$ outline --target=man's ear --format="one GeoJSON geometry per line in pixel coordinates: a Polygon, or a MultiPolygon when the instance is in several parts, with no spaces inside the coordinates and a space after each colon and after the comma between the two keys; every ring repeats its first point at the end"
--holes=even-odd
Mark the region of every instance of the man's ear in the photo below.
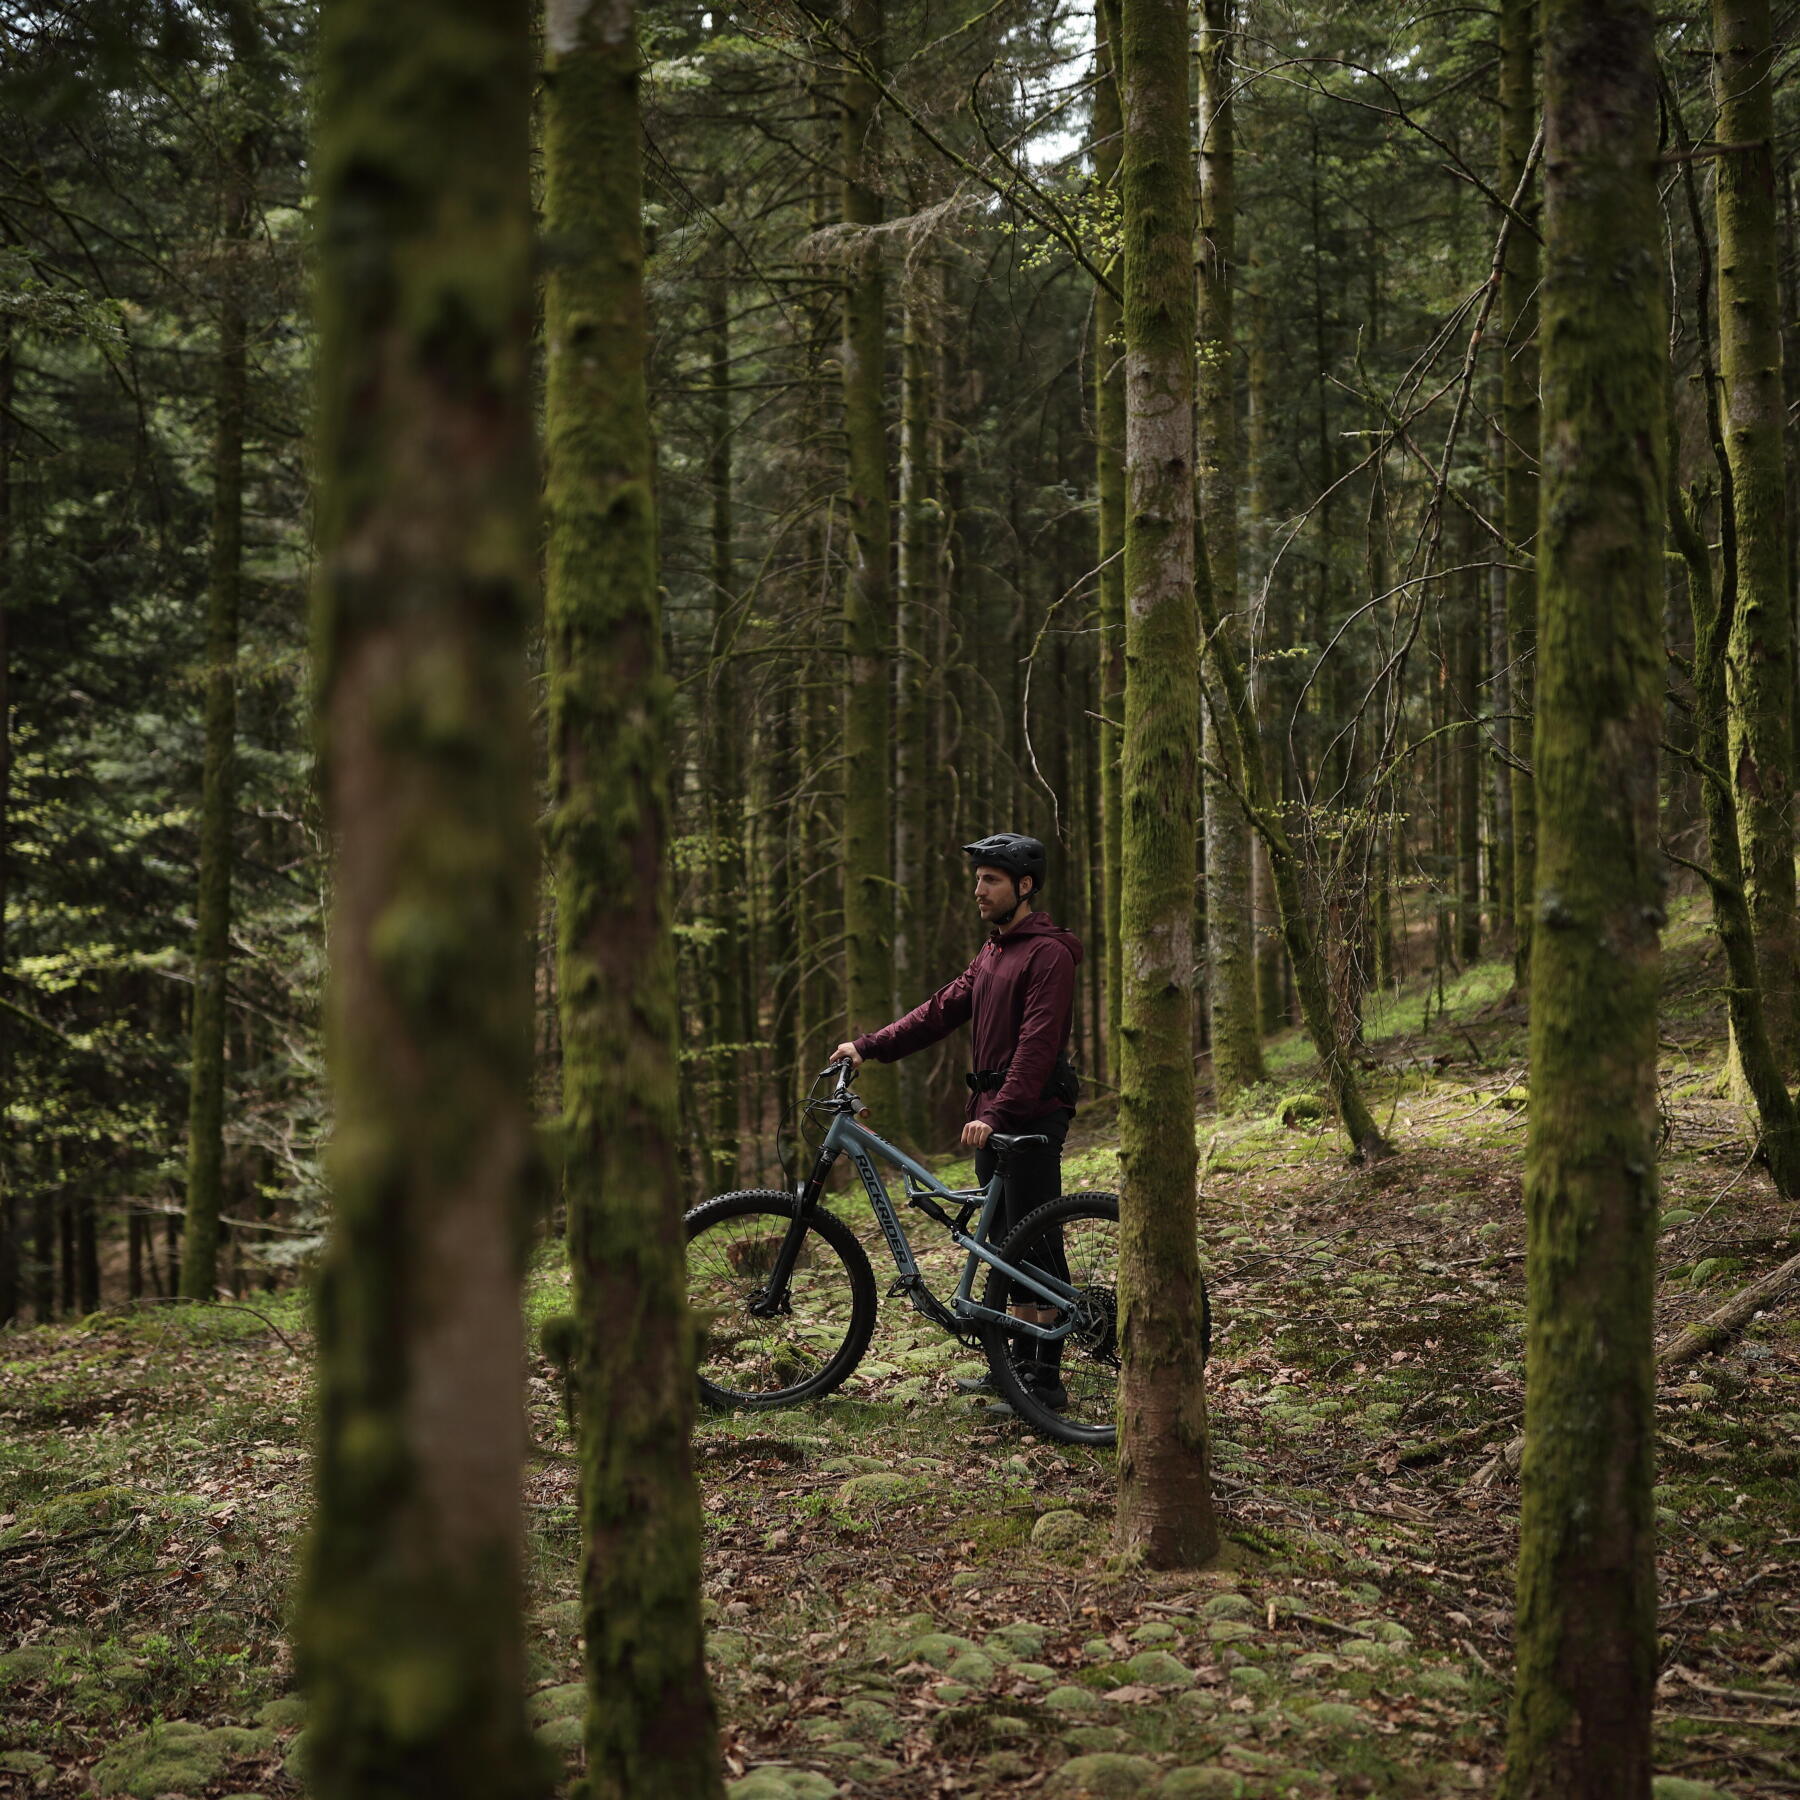
{"type": "Polygon", "coordinates": [[[1021,902],[1030,897],[1035,891],[1035,878],[1024,874],[1015,881],[1015,892],[1017,897],[1021,902]]]}

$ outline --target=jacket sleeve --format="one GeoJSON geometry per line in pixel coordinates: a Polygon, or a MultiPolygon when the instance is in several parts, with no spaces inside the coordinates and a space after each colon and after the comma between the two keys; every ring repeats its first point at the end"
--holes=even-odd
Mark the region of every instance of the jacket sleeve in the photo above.
{"type": "Polygon", "coordinates": [[[853,1039],[858,1055],[883,1063],[891,1062],[937,1042],[970,1019],[972,1010],[973,965],[900,1019],[876,1031],[853,1039]]]}
{"type": "Polygon", "coordinates": [[[1074,959],[1060,946],[1050,942],[1037,954],[1028,977],[1017,1041],[1009,1063],[1007,1077],[991,1103],[990,1114],[1006,1122],[1024,1125],[1044,1116],[1043,1091],[1050,1081],[1069,1030],[1074,992],[1074,959]]]}

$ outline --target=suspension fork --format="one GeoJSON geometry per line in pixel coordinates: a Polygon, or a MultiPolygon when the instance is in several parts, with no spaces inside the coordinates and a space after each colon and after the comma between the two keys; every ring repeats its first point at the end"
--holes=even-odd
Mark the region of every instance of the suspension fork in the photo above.
{"type": "Polygon", "coordinates": [[[789,1310],[788,1293],[790,1280],[798,1259],[808,1225],[839,1152],[828,1144],[820,1149],[808,1178],[798,1190],[795,1214],[790,1221],[768,1277],[748,1307],[753,1316],[766,1317],[782,1314],[789,1310]]]}

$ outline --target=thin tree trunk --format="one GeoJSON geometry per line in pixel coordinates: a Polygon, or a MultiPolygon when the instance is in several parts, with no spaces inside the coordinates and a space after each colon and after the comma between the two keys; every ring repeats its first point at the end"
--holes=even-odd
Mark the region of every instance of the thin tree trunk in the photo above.
{"type": "MultiPolygon", "coordinates": [[[[879,154],[878,91],[872,78],[883,66],[884,0],[846,0],[847,38],[859,63],[843,69],[839,89],[844,223],[855,235],[848,248],[841,350],[850,530],[844,618],[848,673],[843,719],[842,867],[846,989],[850,1030],[871,1031],[894,1015],[892,848],[889,769],[892,731],[891,681],[894,626],[889,576],[891,534],[884,392],[886,352],[883,260],[878,234],[884,207],[877,183],[879,154]]],[[[893,1068],[871,1065],[861,1082],[864,1096],[880,1115],[890,1117],[897,1090],[893,1068]]]]}
{"type": "Polygon", "coordinates": [[[1729,1023],[1738,1066],[1755,1108],[1772,1180],[1784,1199],[1800,1198],[1800,1115],[1786,1087],[1781,1065],[1768,1032],[1761,969],[1747,897],[1739,824],[1729,772],[1727,673],[1732,617],[1721,603],[1708,548],[1678,490],[1672,442],[1667,497],[1670,536],[1686,567],[1693,642],[1695,760],[1700,767],[1710,860],[1707,878],[1713,901],[1714,927],[1726,958],[1729,981],[1725,991],[1729,1023]]]}
{"type": "MultiPolygon", "coordinates": [[[[6,918],[11,872],[10,814],[11,810],[10,615],[12,596],[12,477],[15,370],[12,319],[0,317],[0,998],[9,980],[6,918]]],[[[11,1030],[0,1029],[0,1327],[20,1316],[24,1298],[22,1278],[22,1220],[15,1181],[12,1136],[9,1120],[13,1077],[11,1030]]]]}
{"type": "Polygon", "coordinates": [[[226,180],[225,214],[220,255],[220,306],[215,381],[212,532],[206,646],[205,731],[191,1040],[186,1216],[187,1223],[182,1296],[207,1301],[215,1294],[224,1176],[225,1049],[236,777],[236,672],[242,568],[243,458],[246,411],[246,358],[242,258],[252,212],[253,150],[249,135],[238,136],[226,180]]]}
{"type": "Polygon", "coordinates": [[[1487,579],[1489,664],[1493,671],[1487,692],[1493,717],[1491,771],[1494,864],[1490,886],[1494,897],[1495,929],[1509,943],[1513,937],[1515,894],[1512,748],[1515,740],[1511,716],[1512,704],[1506,614],[1506,578],[1504,568],[1496,561],[1487,579]]]}
{"type": "Polygon", "coordinates": [[[1194,1067],[1191,1053],[1195,818],[1200,724],[1194,586],[1204,570],[1195,557],[1193,187],[1189,153],[1185,7],[1180,0],[1122,0],[1118,58],[1124,131],[1121,183],[1126,364],[1125,715],[1122,766],[1122,941],[1125,951],[1120,1127],[1124,1182],[1120,1268],[1121,1375],[1118,1526],[1122,1546],[1154,1567],[1193,1567],[1216,1555],[1220,1538],[1211,1498],[1195,1219],[1194,1067]]]}
{"type": "MultiPolygon", "coordinates": [[[[1253,261],[1249,297],[1246,443],[1249,487],[1248,528],[1252,580],[1259,585],[1263,644],[1286,645],[1282,619],[1269,616],[1274,602],[1269,569],[1271,394],[1268,305],[1260,269],[1253,261]]],[[[1253,917],[1256,936],[1256,986],[1260,1029],[1267,1036],[1288,1024],[1285,955],[1268,849],[1259,834],[1253,834],[1253,917]]],[[[1276,685],[1266,664],[1259,664],[1250,688],[1260,754],[1266,768],[1269,743],[1277,741],[1273,730],[1276,685]]],[[[1285,768],[1285,756],[1278,748],[1278,768],[1285,768]]]]}
{"type": "MultiPolygon", "coordinates": [[[[1536,656],[1539,410],[1537,333],[1538,239],[1532,232],[1516,229],[1508,234],[1498,304],[1498,334],[1502,361],[1503,511],[1508,567],[1505,577],[1511,711],[1518,721],[1514,743],[1530,745],[1536,656]]],[[[1541,0],[1500,0],[1500,129],[1498,189],[1510,197],[1523,177],[1536,133],[1538,24],[1541,0]]],[[[1522,767],[1512,771],[1512,848],[1515,981],[1522,988],[1528,983],[1537,890],[1535,805],[1532,776],[1522,767]]],[[[1539,204],[1534,190],[1520,205],[1524,218],[1534,222],[1539,204]]]]}
{"type": "MultiPolygon", "coordinates": [[[[1099,648],[1099,746],[1101,793],[1107,1065],[1116,1084],[1122,1061],[1121,1039],[1124,978],[1121,902],[1122,799],[1120,777],[1124,711],[1125,659],[1124,541],[1125,527],[1125,359],[1120,341],[1120,303],[1102,286],[1094,292],[1093,364],[1096,461],[1099,648]]],[[[1120,0],[1099,0],[1093,122],[1096,183],[1107,191],[1117,187],[1122,145],[1122,121],[1116,60],[1120,0]]]]}
{"type": "MultiPolygon", "coordinates": [[[[937,330],[936,271],[928,249],[921,249],[904,278],[903,372],[899,494],[898,629],[895,732],[894,980],[897,1006],[911,1007],[929,990],[930,928],[929,830],[930,786],[938,777],[930,728],[931,688],[938,672],[929,653],[929,637],[940,602],[935,583],[941,565],[936,543],[938,475],[934,425],[933,342],[937,330]]],[[[922,1145],[928,1133],[925,1086],[928,1067],[922,1058],[903,1059],[895,1071],[899,1100],[898,1131],[903,1140],[922,1145]]]]}
{"type": "MultiPolygon", "coordinates": [[[[1481,652],[1486,627],[1484,585],[1477,576],[1470,579],[1466,596],[1457,609],[1457,701],[1461,724],[1454,745],[1457,790],[1456,841],[1458,899],[1458,955],[1465,968],[1478,961],[1481,949],[1481,778],[1483,754],[1479,728],[1475,722],[1481,712],[1481,652]]],[[[1473,560],[1474,548],[1470,542],[1464,561],[1473,560]]]]}
{"type": "Polygon", "coordinates": [[[501,0],[327,0],[320,21],[314,166],[319,317],[315,622],[326,813],[337,845],[328,1020],[336,1130],[331,1165],[335,1226],[315,1297],[320,1366],[314,1525],[296,1640],[310,1701],[308,1789],[323,1800],[430,1794],[437,1800],[536,1800],[549,1786],[524,1716],[519,1514],[522,1455],[520,1268],[536,1157],[529,1105],[529,941],[535,868],[524,638],[533,611],[537,471],[532,441],[530,111],[533,71],[529,14],[501,0]]]}
{"type": "Polygon", "coordinates": [[[38,1324],[49,1322],[57,1316],[55,1276],[56,1266],[56,1200],[54,1190],[44,1179],[40,1168],[38,1189],[33,1198],[33,1232],[31,1282],[34,1316],[38,1324]]]}
{"type": "Polygon", "coordinates": [[[711,912],[715,932],[708,960],[712,1041],[707,1047],[712,1072],[709,1188],[731,1189],[739,1174],[744,1044],[752,1034],[743,1004],[747,922],[744,779],[740,748],[745,722],[740,718],[733,638],[737,617],[734,574],[733,469],[729,267],[723,255],[715,263],[708,295],[707,339],[709,355],[708,446],[709,539],[712,597],[712,652],[706,725],[708,802],[712,817],[711,912]]]}
{"type": "Polygon", "coordinates": [[[552,270],[546,302],[548,485],[546,633],[550,670],[551,841],[556,867],[564,1058],[565,1183],[575,1304],[574,1381],[581,1479],[587,1790],[597,1800],[697,1800],[723,1792],[715,1710],[706,1677],[700,1605],[701,1525],[691,1454],[695,1346],[686,1303],[678,1108],[676,967],[668,851],[673,692],[662,662],[646,355],[637,33],[628,0],[551,10],[545,122],[546,230],[564,253],[552,270]]]}
{"type": "MultiPolygon", "coordinates": [[[[1199,228],[1197,250],[1197,363],[1199,504],[1212,591],[1227,633],[1227,654],[1239,660],[1244,633],[1240,610],[1237,502],[1239,467],[1234,358],[1235,199],[1234,84],[1235,0],[1204,0],[1198,47],[1199,228]]],[[[1219,775],[1208,775],[1205,788],[1206,958],[1214,1090],[1220,1106],[1266,1078],[1261,1046],[1252,904],[1251,829],[1219,775]]]]}
{"type": "Polygon", "coordinates": [[[1800,926],[1796,919],[1795,833],[1792,812],[1794,621],[1789,591],[1783,429],[1782,359],[1772,102],[1773,56],[1769,0],[1712,0],[1718,155],[1714,162],[1718,244],[1718,326],[1736,548],[1736,600],[1728,665],[1730,757],[1770,1039],[1785,1075],[1800,1071],[1800,926]]]}
{"type": "Polygon", "coordinates": [[[88,1316],[98,1311],[100,1304],[100,1270],[97,1233],[96,1203],[91,1186],[85,1180],[81,1191],[75,1198],[76,1278],[77,1309],[81,1316],[88,1316]]]}
{"type": "Polygon", "coordinates": [[[1640,0],[1547,0],[1545,19],[1545,284],[1542,298],[1546,460],[1542,501],[1540,659],[1534,751],[1541,914],[1531,957],[1531,1095],[1527,1153],[1527,1390],[1514,1687],[1503,1792],[1512,1800],[1639,1800],[1648,1794],[1656,1648],[1652,1298],[1658,1207],[1656,1054],[1663,878],[1655,818],[1663,654],[1660,634],[1667,441],[1665,307],[1657,185],[1658,109],[1652,10],[1640,0]]]}

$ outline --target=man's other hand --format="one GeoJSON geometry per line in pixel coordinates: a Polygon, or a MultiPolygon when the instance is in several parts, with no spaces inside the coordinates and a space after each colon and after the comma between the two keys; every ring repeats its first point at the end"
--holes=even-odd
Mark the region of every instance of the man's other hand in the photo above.
{"type": "Polygon", "coordinates": [[[854,1068],[860,1067],[864,1059],[857,1051],[852,1042],[842,1042],[836,1046],[829,1060],[834,1063],[847,1061],[854,1068]]]}
{"type": "Polygon", "coordinates": [[[993,1127],[984,1121],[972,1120],[965,1124],[961,1134],[960,1142],[962,1147],[975,1150],[984,1148],[993,1134],[993,1127]]]}

